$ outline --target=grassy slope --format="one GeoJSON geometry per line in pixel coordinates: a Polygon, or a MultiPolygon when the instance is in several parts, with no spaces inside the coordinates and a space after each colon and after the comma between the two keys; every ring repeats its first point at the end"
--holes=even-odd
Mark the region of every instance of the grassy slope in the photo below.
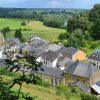
{"type": "MultiPolygon", "coordinates": [[[[35,96],[39,97],[35,99],[38,100],[68,100],[70,99],[66,99],[63,95],[56,95],[56,89],[52,87],[48,88],[43,87],[36,85],[30,85],[32,84],[29,85],[23,84],[22,91],[24,93],[30,93],[31,96],[35,96]]],[[[13,77],[9,76],[2,75],[3,79],[7,81],[10,80],[12,80],[12,78],[13,77]]],[[[70,100],[81,100],[80,97],[73,95],[75,96],[72,96],[70,100]]],[[[16,85],[11,89],[14,91],[18,91],[19,86],[17,85],[16,85]]]]}
{"type": "MultiPolygon", "coordinates": [[[[1,29],[5,27],[10,27],[11,30],[14,30],[20,28],[25,29],[23,28],[30,29],[32,30],[28,31],[24,31],[22,32],[25,39],[26,39],[30,36],[34,34],[36,34],[43,38],[48,40],[52,40],[58,37],[59,34],[65,32],[65,30],[63,29],[51,28],[43,25],[43,23],[39,21],[29,21],[29,23],[25,26],[24,27],[22,26],[21,25],[22,20],[14,19],[8,19],[0,18],[0,29],[1,29]]],[[[9,37],[13,37],[14,33],[14,31],[12,31],[6,36],[9,37]]]]}

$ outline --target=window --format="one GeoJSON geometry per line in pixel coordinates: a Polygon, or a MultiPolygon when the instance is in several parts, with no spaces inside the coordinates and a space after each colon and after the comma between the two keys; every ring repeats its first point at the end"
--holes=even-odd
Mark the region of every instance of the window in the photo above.
{"type": "Polygon", "coordinates": [[[55,81],[55,85],[58,85],[58,82],[56,78],[55,81]]]}
{"type": "Polygon", "coordinates": [[[51,83],[53,86],[53,78],[51,78],[51,83]]]}

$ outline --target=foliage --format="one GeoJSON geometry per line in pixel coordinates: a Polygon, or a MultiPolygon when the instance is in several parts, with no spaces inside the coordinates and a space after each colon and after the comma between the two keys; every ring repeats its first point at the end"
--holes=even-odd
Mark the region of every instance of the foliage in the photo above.
{"type": "Polygon", "coordinates": [[[10,32],[10,28],[8,27],[4,27],[6,28],[1,29],[1,31],[3,34],[6,39],[6,33],[10,32]]]}
{"type": "Polygon", "coordinates": [[[19,38],[21,42],[23,38],[21,31],[21,29],[17,29],[15,32],[14,36],[15,38],[19,38]]]}
{"type": "Polygon", "coordinates": [[[81,100],[100,100],[95,96],[85,94],[81,94],[81,100]]]}
{"type": "Polygon", "coordinates": [[[10,88],[11,88],[16,84],[18,84],[20,86],[18,91],[17,100],[18,100],[20,96],[23,83],[24,82],[27,84],[31,83],[36,84],[40,81],[39,80],[41,81],[41,79],[37,76],[34,74],[34,70],[35,71],[39,69],[37,68],[41,66],[41,63],[38,63],[33,56],[30,55],[26,53],[25,56],[25,58],[23,59],[18,59],[14,60],[6,59],[6,63],[7,67],[9,70],[9,71],[13,72],[11,71],[20,72],[21,72],[21,75],[17,78],[13,79],[13,81],[11,83],[10,88]]]}
{"type": "Polygon", "coordinates": [[[100,4],[98,4],[94,5],[94,8],[90,11],[89,15],[89,19],[92,23],[93,21],[93,25],[91,29],[91,35],[95,40],[98,39],[99,41],[100,37],[100,4]]]}
{"type": "Polygon", "coordinates": [[[3,82],[2,78],[0,78],[0,100],[17,100],[17,98],[16,94],[12,91],[11,91],[9,87],[9,83],[3,82]]]}
{"type": "Polygon", "coordinates": [[[24,20],[21,24],[22,26],[26,26],[26,22],[24,20]]]}
{"type": "Polygon", "coordinates": [[[62,16],[50,16],[48,17],[44,17],[43,21],[44,25],[46,25],[50,27],[57,28],[63,28],[65,20],[66,19],[62,16]]]}
{"type": "Polygon", "coordinates": [[[83,17],[82,15],[82,17],[79,15],[74,16],[76,15],[72,16],[74,17],[68,19],[67,24],[67,28],[68,32],[73,32],[75,29],[80,28],[84,33],[86,30],[90,30],[91,23],[89,22],[88,18],[83,17]]]}

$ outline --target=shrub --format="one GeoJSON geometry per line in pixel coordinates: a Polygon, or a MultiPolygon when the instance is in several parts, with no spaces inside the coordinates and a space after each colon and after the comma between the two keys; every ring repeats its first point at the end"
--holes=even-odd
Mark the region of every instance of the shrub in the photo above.
{"type": "Polygon", "coordinates": [[[26,26],[26,22],[24,20],[21,24],[22,26],[26,26]]]}

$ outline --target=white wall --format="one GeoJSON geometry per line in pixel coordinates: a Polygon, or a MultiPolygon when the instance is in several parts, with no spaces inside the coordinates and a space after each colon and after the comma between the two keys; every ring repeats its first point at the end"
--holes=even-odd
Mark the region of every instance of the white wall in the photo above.
{"type": "Polygon", "coordinates": [[[35,60],[38,62],[42,62],[44,66],[49,67],[56,67],[57,63],[57,59],[56,59],[52,62],[46,60],[40,57],[35,60]]]}

